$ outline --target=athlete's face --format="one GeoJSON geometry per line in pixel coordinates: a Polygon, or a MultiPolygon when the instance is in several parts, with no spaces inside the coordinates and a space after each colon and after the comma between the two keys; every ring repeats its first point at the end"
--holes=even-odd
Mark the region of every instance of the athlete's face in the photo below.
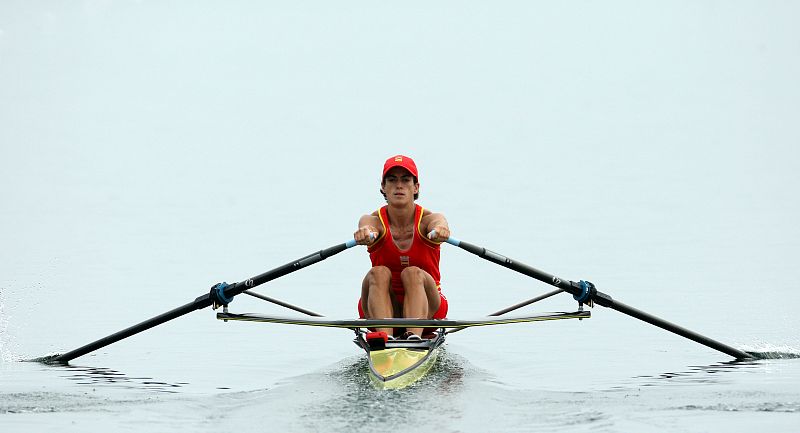
{"type": "Polygon", "coordinates": [[[413,202],[415,194],[419,193],[419,184],[415,182],[414,176],[407,170],[401,167],[394,167],[387,172],[381,185],[389,203],[402,203],[408,201],[413,202]]]}

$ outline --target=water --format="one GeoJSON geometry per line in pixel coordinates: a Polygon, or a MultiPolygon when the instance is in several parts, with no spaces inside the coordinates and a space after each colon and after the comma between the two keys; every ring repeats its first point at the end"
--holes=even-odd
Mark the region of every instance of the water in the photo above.
{"type": "MultiPolygon", "coordinates": [[[[416,157],[421,173],[421,204],[447,215],[454,235],[564,278],[589,280],[614,298],[744,350],[800,354],[797,261],[800,251],[797,132],[799,63],[795,5],[731,2],[723,10],[713,3],[566,5],[436,3],[425,7],[375,3],[209,6],[121,1],[47,5],[7,2],[0,5],[0,332],[0,430],[5,431],[377,431],[683,431],[795,431],[800,419],[800,362],[796,359],[739,361],[599,306],[591,319],[472,329],[452,335],[430,377],[408,390],[373,390],[351,331],[216,321],[207,308],[58,367],[18,360],[69,350],[193,300],[218,281],[239,281],[349,238],[360,215],[381,206],[377,176],[384,158],[399,151],[416,157]]],[[[446,245],[442,254],[443,285],[455,319],[479,316],[546,292],[551,288],[446,245]]],[[[258,289],[265,294],[335,317],[351,317],[368,260],[363,249],[353,249],[258,289]]],[[[252,298],[237,297],[232,311],[291,314],[252,298]]],[[[532,306],[537,311],[573,310],[572,298],[563,294],[532,306]]]]}

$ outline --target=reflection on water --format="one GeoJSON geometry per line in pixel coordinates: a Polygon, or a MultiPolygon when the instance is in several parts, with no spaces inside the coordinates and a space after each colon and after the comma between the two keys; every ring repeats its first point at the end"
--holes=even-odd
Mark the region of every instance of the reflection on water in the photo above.
{"type": "Polygon", "coordinates": [[[13,377],[15,381],[8,381],[8,387],[0,388],[0,414],[86,412],[113,412],[130,409],[141,404],[151,404],[161,400],[155,396],[162,393],[175,393],[184,383],[166,383],[146,377],[130,377],[118,371],[108,368],[63,365],[31,368],[25,363],[5,365],[3,373],[13,377]],[[31,377],[42,377],[57,378],[49,383],[52,385],[44,389],[27,386],[31,377]],[[67,379],[66,383],[77,386],[65,386],[63,379],[67,379]]]}
{"type": "Polygon", "coordinates": [[[67,365],[55,367],[61,369],[67,374],[61,376],[80,385],[105,386],[109,386],[130,389],[140,389],[159,392],[176,393],[180,387],[189,384],[184,382],[172,383],[162,382],[149,377],[130,377],[121,372],[109,368],[67,365]]]}
{"type": "Polygon", "coordinates": [[[731,372],[735,370],[760,369],[762,364],[760,360],[733,360],[702,366],[689,366],[686,371],[668,372],[662,373],[654,376],[650,375],[635,376],[634,379],[644,379],[644,383],[640,386],[655,386],[664,385],[664,381],[678,383],[721,383],[726,379],[722,373],[731,372]],[[655,379],[651,381],[647,380],[655,379]]]}

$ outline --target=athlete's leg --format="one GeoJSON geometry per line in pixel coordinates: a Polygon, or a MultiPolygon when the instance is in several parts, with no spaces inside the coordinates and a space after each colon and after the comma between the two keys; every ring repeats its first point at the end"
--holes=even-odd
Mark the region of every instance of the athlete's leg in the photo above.
{"type": "MultiPolygon", "coordinates": [[[[441,300],[436,284],[432,277],[425,271],[417,267],[413,266],[404,269],[401,274],[401,278],[405,292],[405,299],[403,305],[403,317],[408,318],[418,318],[431,319],[439,308],[441,300]]],[[[409,331],[417,335],[421,336],[423,328],[408,328],[409,331]]]]}
{"type": "MultiPolygon", "coordinates": [[[[391,271],[386,266],[377,266],[372,268],[366,275],[362,283],[361,305],[366,318],[377,319],[389,318],[394,317],[391,288],[391,271]]],[[[390,335],[394,334],[392,328],[380,328],[376,331],[383,331],[390,335]]]]}

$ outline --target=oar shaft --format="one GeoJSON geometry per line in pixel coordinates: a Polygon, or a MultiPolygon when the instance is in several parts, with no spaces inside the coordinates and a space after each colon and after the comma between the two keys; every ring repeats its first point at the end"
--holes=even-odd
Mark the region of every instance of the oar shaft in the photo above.
{"type": "Polygon", "coordinates": [[[569,280],[565,280],[507,257],[484,248],[462,241],[450,237],[447,242],[478,256],[484,259],[528,276],[558,288],[574,295],[579,295],[582,290],[579,284],[569,280]]]}
{"type": "Polygon", "coordinates": [[[59,355],[52,359],[52,362],[66,363],[73,359],[92,352],[111,344],[182,316],[196,310],[210,306],[212,302],[210,298],[209,294],[205,294],[194,301],[137,324],[66,353],[59,355]]]}
{"type": "Polygon", "coordinates": [[[716,350],[727,354],[738,359],[742,359],[753,358],[753,356],[747,353],[695,332],[657,317],[618,301],[612,299],[612,304],[608,305],[600,304],[661,328],[716,350]]]}
{"type": "MultiPolygon", "coordinates": [[[[592,300],[599,305],[617,310],[622,313],[646,322],[691,340],[739,359],[752,358],[752,355],[657,317],[615,300],[610,296],[597,290],[592,296],[592,300]]],[[[557,277],[481,247],[451,238],[447,242],[480,257],[558,288],[574,295],[581,295],[584,291],[579,283],[557,277]]]]}
{"type": "MultiPolygon", "coordinates": [[[[209,292],[189,303],[93,342],[76,349],[53,358],[50,362],[66,363],[73,359],[107,346],[116,342],[194,311],[208,307],[214,302],[209,292]]],[[[224,291],[225,297],[230,298],[252,288],[311,265],[341,252],[355,245],[353,240],[308,255],[267,272],[261,274],[249,279],[226,287],[224,291]]]]}
{"type": "Polygon", "coordinates": [[[345,243],[336,245],[320,251],[313,253],[289,263],[246,280],[230,285],[224,289],[224,294],[227,298],[231,298],[242,293],[246,290],[253,288],[316,263],[356,245],[355,241],[352,240],[345,243]]]}

